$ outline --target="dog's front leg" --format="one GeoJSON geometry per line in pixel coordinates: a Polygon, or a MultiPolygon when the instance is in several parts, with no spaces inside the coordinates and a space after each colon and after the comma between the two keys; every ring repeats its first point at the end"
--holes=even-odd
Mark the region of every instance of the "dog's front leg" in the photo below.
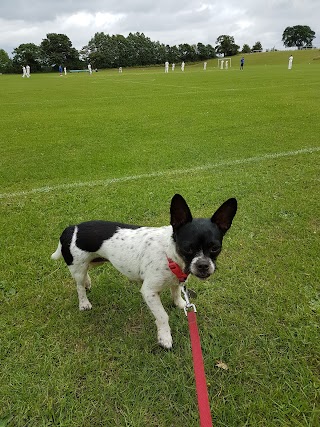
{"type": "Polygon", "coordinates": [[[177,285],[172,285],[171,288],[171,293],[174,303],[178,308],[183,309],[186,307],[186,303],[184,299],[182,298],[181,293],[181,286],[177,285]]]}
{"type": "Polygon", "coordinates": [[[169,324],[169,317],[164,308],[161,301],[160,297],[159,292],[155,290],[149,282],[144,281],[144,282],[141,288],[141,292],[146,303],[153,314],[155,318],[155,322],[157,327],[158,343],[166,349],[172,349],[172,339],[171,332],[169,324]]]}

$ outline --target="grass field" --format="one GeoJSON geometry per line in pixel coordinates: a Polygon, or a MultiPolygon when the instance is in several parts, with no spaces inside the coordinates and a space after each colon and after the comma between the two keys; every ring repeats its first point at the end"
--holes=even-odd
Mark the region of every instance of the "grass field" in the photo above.
{"type": "Polygon", "coordinates": [[[319,288],[319,218],[320,96],[318,51],[294,52],[293,70],[287,71],[288,52],[248,55],[243,73],[238,70],[238,58],[233,58],[233,67],[227,71],[218,70],[216,61],[210,61],[206,73],[200,63],[165,75],[162,68],[126,69],[121,76],[114,70],[60,77],[56,74],[32,74],[28,80],[16,75],[0,76],[0,213],[1,247],[0,305],[0,426],[17,427],[153,426],[162,427],[195,427],[199,425],[187,322],[183,313],[171,305],[169,293],[162,296],[169,313],[175,348],[169,353],[157,347],[154,321],[139,293],[139,285],[130,283],[108,264],[92,271],[91,312],[79,313],[75,288],[65,264],[49,260],[65,225],[89,219],[109,219],[155,226],[168,224],[170,199],[177,191],[186,198],[195,216],[209,216],[228,197],[237,197],[240,208],[225,241],[214,277],[206,282],[191,281],[191,287],[197,291],[198,318],[214,426],[223,427],[316,427],[320,425],[319,336],[320,299],[319,288]],[[228,365],[227,371],[216,367],[218,360],[228,365]]]}

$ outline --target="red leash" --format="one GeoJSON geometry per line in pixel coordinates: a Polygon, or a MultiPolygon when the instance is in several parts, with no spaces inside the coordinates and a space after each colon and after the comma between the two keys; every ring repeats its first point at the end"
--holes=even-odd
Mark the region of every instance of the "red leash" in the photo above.
{"type": "MultiPolygon", "coordinates": [[[[188,294],[185,286],[182,286],[182,290],[186,303],[185,312],[188,319],[190,337],[192,352],[194,372],[195,378],[199,413],[200,417],[200,427],[213,427],[208,394],[201,346],[196,317],[196,309],[195,305],[190,303],[188,294]],[[193,311],[189,311],[192,307],[193,311]]],[[[180,283],[184,283],[187,279],[188,275],[185,274],[178,265],[170,259],[168,259],[168,265],[173,274],[177,277],[180,283]]]]}
{"type": "Polygon", "coordinates": [[[202,352],[196,317],[196,309],[194,304],[190,304],[187,292],[184,286],[182,288],[187,304],[185,311],[188,319],[190,338],[192,350],[193,363],[196,385],[198,404],[200,419],[200,427],[213,427],[208,394],[202,352]],[[194,311],[188,311],[189,308],[193,308],[194,311]]]}

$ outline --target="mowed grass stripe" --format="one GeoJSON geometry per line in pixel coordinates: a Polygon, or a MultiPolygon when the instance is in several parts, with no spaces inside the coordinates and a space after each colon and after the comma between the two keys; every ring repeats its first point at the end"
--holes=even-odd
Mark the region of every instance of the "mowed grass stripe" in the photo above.
{"type": "Polygon", "coordinates": [[[303,154],[311,154],[320,151],[320,147],[312,147],[293,151],[266,154],[266,155],[220,162],[200,166],[191,168],[161,171],[151,173],[113,178],[102,180],[82,182],[77,182],[64,184],[53,186],[49,186],[31,189],[31,190],[0,194],[0,199],[28,196],[37,193],[45,193],[62,190],[83,187],[92,187],[104,185],[105,186],[115,183],[119,183],[164,176],[168,176],[186,174],[212,169],[223,166],[241,165],[246,163],[259,162],[271,159],[275,159],[285,157],[295,156],[303,154]]]}

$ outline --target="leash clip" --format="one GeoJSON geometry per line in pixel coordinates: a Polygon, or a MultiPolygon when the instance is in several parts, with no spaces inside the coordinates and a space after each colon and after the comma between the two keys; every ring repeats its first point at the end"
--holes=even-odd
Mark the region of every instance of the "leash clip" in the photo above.
{"type": "Polygon", "coordinates": [[[194,309],[192,310],[196,313],[197,312],[195,304],[191,303],[189,299],[189,294],[185,285],[184,285],[182,286],[181,287],[182,291],[186,304],[186,306],[184,308],[185,315],[187,316],[189,308],[190,309],[194,309]]]}

